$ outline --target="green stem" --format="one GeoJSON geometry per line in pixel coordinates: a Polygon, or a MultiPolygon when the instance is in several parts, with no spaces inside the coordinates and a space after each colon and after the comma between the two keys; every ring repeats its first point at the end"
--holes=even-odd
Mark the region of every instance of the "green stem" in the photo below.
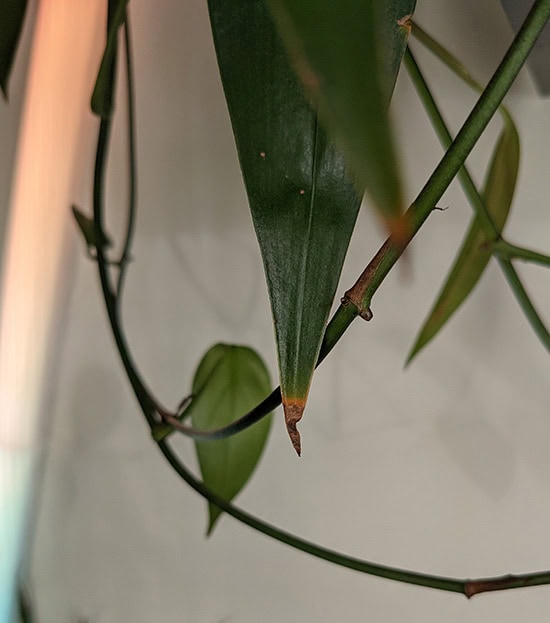
{"type": "MultiPolygon", "coordinates": [[[[452,144],[452,137],[422,73],[411,51],[407,49],[404,59],[411,78],[433,126],[444,148],[452,144]]],[[[498,263],[512,291],[531,327],[545,348],[550,351],[550,334],[529,298],[517,273],[507,258],[500,257],[498,263]]],[[[488,240],[498,240],[500,235],[489,215],[486,205],[471,176],[466,166],[462,165],[458,173],[458,178],[469,201],[478,219],[479,224],[488,240]]],[[[504,248],[513,247],[502,241],[504,248]]],[[[489,243],[498,246],[499,242],[489,243]]],[[[532,259],[533,254],[527,251],[532,259]]]]}
{"type": "Polygon", "coordinates": [[[166,442],[159,442],[159,448],[178,475],[199,494],[239,521],[268,536],[299,550],[337,565],[370,575],[413,585],[463,594],[469,598],[483,592],[512,589],[550,583],[550,571],[527,574],[475,579],[459,579],[415,572],[370,562],[343,554],[300,538],[261,520],[217,496],[190,473],[166,442]]]}
{"type": "MultiPolygon", "coordinates": [[[[443,148],[447,150],[453,142],[452,136],[436,102],[410,48],[407,48],[404,57],[404,63],[426,112],[443,148]]],[[[499,237],[500,233],[487,209],[485,203],[464,163],[460,168],[457,176],[470,203],[478,219],[479,224],[487,239],[495,239],[499,237]]],[[[413,34],[420,30],[416,23],[413,27],[413,34]]],[[[467,82],[477,88],[477,83],[472,79],[467,82]]],[[[445,59],[440,59],[447,64],[448,53],[445,59]]],[[[437,44],[436,50],[443,49],[437,44]]]]}
{"type": "MultiPolygon", "coordinates": [[[[158,442],[159,448],[178,475],[198,493],[238,520],[271,537],[297,549],[338,565],[371,575],[411,584],[464,594],[468,597],[484,591],[509,589],[550,583],[550,572],[474,580],[456,579],[414,572],[377,564],[342,554],[302,539],[262,521],[217,496],[193,476],[172,450],[166,440],[158,442]]],[[[141,378],[130,355],[119,317],[115,291],[108,268],[108,263],[102,248],[98,247],[97,261],[101,285],[111,327],[123,364],[141,408],[152,431],[157,427],[159,407],[141,378]]],[[[102,232],[104,175],[111,123],[109,119],[102,119],[99,131],[94,174],[94,220],[97,233],[102,232]]],[[[328,354],[358,313],[347,302],[342,304],[327,327],[324,344],[321,351],[320,360],[328,354]]],[[[383,264],[384,255],[394,248],[386,242],[371,264],[375,267],[383,264]]]]}
{"type": "Polygon", "coordinates": [[[135,126],[134,93],[132,62],[132,50],[131,33],[128,14],[126,13],[124,25],[125,63],[127,87],[127,116],[128,130],[127,135],[128,145],[128,216],[125,239],[119,261],[119,271],[116,291],[117,297],[117,305],[120,304],[127,269],[130,259],[130,250],[132,245],[135,229],[136,197],[136,178],[137,180],[135,149],[135,126]]]}
{"type": "MultiPolygon", "coordinates": [[[[153,428],[158,422],[159,405],[145,384],[133,360],[124,334],[121,327],[116,291],[109,272],[109,265],[102,245],[96,246],[98,269],[103,296],[113,336],[125,370],[140,406],[149,424],[153,428]]],[[[94,222],[98,241],[103,228],[103,195],[106,161],[111,128],[110,118],[102,118],[100,123],[94,170],[93,203],[94,222]]],[[[129,28],[124,21],[124,29],[129,28]]],[[[129,131],[134,131],[130,126],[129,131]]]]}
{"type": "MultiPolygon", "coordinates": [[[[536,0],[524,23],[505,55],[499,66],[460,130],[427,182],[407,212],[410,231],[409,242],[419,230],[447,188],[458,172],[498,108],[509,88],[519,72],[536,40],[550,16],[550,0],[536,0]]],[[[355,285],[347,294],[349,300],[355,304],[360,300],[359,309],[368,309],[373,295],[401,255],[407,244],[397,247],[392,245],[365,279],[363,274],[355,285]]]]}
{"type": "MultiPolygon", "coordinates": [[[[183,424],[173,415],[166,412],[161,412],[164,422],[156,426],[153,430],[153,437],[157,442],[165,439],[175,430],[195,439],[208,440],[222,439],[238,433],[252,425],[264,417],[281,404],[281,398],[280,387],[277,387],[267,398],[242,417],[225,427],[209,431],[199,430],[183,424]]],[[[338,342],[357,314],[353,307],[345,305],[340,305],[327,326],[316,366],[320,364],[338,342]]]]}
{"type": "Polygon", "coordinates": [[[239,521],[268,536],[299,550],[341,566],[345,567],[364,573],[411,584],[430,587],[453,592],[464,593],[464,581],[426,574],[418,573],[373,563],[339,553],[298,537],[261,520],[219,497],[192,475],[180,461],[167,442],[158,442],[159,448],[170,464],[186,483],[202,496],[239,521]]]}
{"type": "Polygon", "coordinates": [[[528,262],[545,266],[550,266],[550,256],[522,247],[510,243],[501,239],[486,244],[491,253],[505,260],[520,259],[528,262]]]}
{"type": "MultiPolygon", "coordinates": [[[[176,429],[195,439],[212,440],[224,438],[238,433],[260,420],[281,404],[280,388],[276,388],[265,400],[240,419],[225,427],[210,431],[199,430],[181,424],[174,414],[170,414],[153,396],[150,390],[146,385],[132,356],[123,330],[120,315],[120,298],[123,281],[123,271],[127,264],[133,233],[135,218],[135,129],[134,114],[133,71],[131,59],[131,36],[128,20],[124,21],[126,73],[128,96],[128,133],[130,178],[129,201],[129,213],[126,237],[121,257],[118,283],[116,287],[110,282],[109,264],[101,246],[97,250],[97,263],[106,306],[113,335],[127,375],[142,409],[145,413],[156,441],[160,441],[176,429]],[[159,420],[160,414],[168,424],[159,420]]],[[[101,119],[96,156],[94,184],[94,218],[96,231],[103,232],[103,196],[106,156],[111,126],[109,119],[101,119]]],[[[356,315],[353,309],[342,305],[335,313],[327,327],[317,366],[334,347],[356,315]]]]}
{"type": "Polygon", "coordinates": [[[497,257],[497,261],[525,316],[530,324],[532,329],[546,349],[550,353],[550,334],[530,299],[518,275],[510,261],[505,260],[497,257]]]}

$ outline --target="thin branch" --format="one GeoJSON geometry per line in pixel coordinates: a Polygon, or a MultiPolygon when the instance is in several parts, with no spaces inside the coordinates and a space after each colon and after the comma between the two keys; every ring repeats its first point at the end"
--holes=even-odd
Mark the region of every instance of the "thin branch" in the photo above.
{"type": "Polygon", "coordinates": [[[502,239],[490,242],[488,242],[486,246],[488,250],[490,250],[492,254],[506,260],[517,259],[544,266],[550,266],[550,256],[545,254],[512,244],[502,239]]]}
{"type": "Polygon", "coordinates": [[[515,79],[550,16],[550,0],[537,0],[534,4],[500,64],[455,138],[450,144],[444,155],[412,205],[407,212],[409,227],[409,237],[402,246],[393,245],[379,261],[373,274],[361,284],[357,283],[352,287],[353,300],[361,299],[360,310],[368,310],[373,295],[397,261],[408,244],[419,230],[451,182],[457,175],[466,159],[500,105],[506,93],[515,79]]]}
{"type": "Polygon", "coordinates": [[[219,497],[194,477],[173,451],[167,442],[159,442],[159,448],[178,475],[199,494],[239,521],[268,536],[299,550],[337,565],[351,569],[365,574],[423,587],[462,594],[469,598],[482,592],[506,590],[539,585],[550,584],[550,571],[476,579],[460,579],[421,573],[378,564],[343,554],[303,539],[263,521],[219,497]]]}
{"type": "MultiPolygon", "coordinates": [[[[280,387],[276,387],[267,398],[242,417],[227,426],[209,431],[200,430],[183,424],[175,415],[161,409],[160,414],[164,422],[153,429],[153,438],[157,441],[163,440],[175,430],[191,438],[203,440],[214,440],[229,437],[242,431],[254,424],[270,413],[281,404],[281,398],[280,387]]],[[[347,304],[342,304],[336,311],[327,326],[316,365],[317,368],[335,346],[357,315],[356,308],[347,304]]]]}
{"type": "MultiPolygon", "coordinates": [[[[137,399],[151,429],[160,421],[158,414],[160,406],[144,382],[133,360],[121,325],[117,303],[116,289],[111,279],[108,262],[103,248],[100,244],[96,249],[97,253],[97,263],[101,287],[110,325],[117,348],[127,375],[137,399]]],[[[102,118],[100,123],[94,169],[93,202],[93,209],[94,223],[98,240],[103,228],[103,198],[105,171],[111,127],[111,118],[102,118]]],[[[123,28],[127,28],[126,21],[123,28]]]]}
{"type": "Polygon", "coordinates": [[[497,261],[524,314],[541,343],[545,346],[546,350],[550,352],[550,334],[548,330],[534,306],[523,285],[516,271],[510,262],[501,258],[497,258],[497,261]]]}
{"type": "MultiPolygon", "coordinates": [[[[452,144],[452,137],[425,79],[411,51],[407,49],[404,60],[412,80],[441,143],[445,149],[452,144]]],[[[533,304],[530,300],[518,275],[511,263],[503,258],[497,258],[499,266],[503,271],[511,289],[533,330],[545,348],[550,351],[550,334],[533,304]]],[[[484,200],[476,186],[466,166],[464,165],[458,170],[458,177],[465,194],[477,217],[480,226],[489,240],[495,240],[499,238],[499,233],[489,216],[484,200]]]]}
{"type": "Polygon", "coordinates": [[[128,147],[128,215],[125,239],[119,261],[119,271],[116,291],[117,297],[117,304],[120,304],[122,292],[124,285],[127,267],[130,260],[130,250],[132,245],[135,229],[136,199],[136,182],[137,178],[136,169],[135,142],[135,129],[134,90],[132,60],[133,56],[132,49],[131,32],[128,13],[126,13],[124,27],[125,62],[127,89],[127,119],[128,129],[127,133],[128,147]]]}
{"type": "MultiPolygon", "coordinates": [[[[302,551],[336,564],[367,574],[421,586],[464,594],[468,597],[481,592],[550,583],[550,572],[472,580],[456,579],[414,572],[369,562],[342,554],[307,541],[262,521],[220,498],[195,478],[172,450],[167,441],[157,441],[159,448],[178,475],[198,493],[238,520],[271,537],[302,551]]],[[[103,249],[99,246],[97,260],[101,285],[111,327],[121,359],[137,399],[152,431],[158,426],[159,406],[145,385],[130,355],[117,311],[116,296],[103,249]]],[[[97,233],[101,231],[103,212],[103,196],[105,165],[110,132],[110,119],[102,119],[99,131],[94,174],[94,220],[97,233]]],[[[324,345],[320,358],[325,357],[349,325],[358,312],[346,301],[340,307],[327,329],[324,345]]],[[[372,272],[373,283],[380,279],[380,270],[385,270],[385,257],[394,253],[392,245],[385,245],[385,251],[377,254],[372,272]]],[[[366,283],[366,288],[374,287],[372,283],[366,283]]],[[[550,0],[542,3],[550,7],[550,0]]]]}

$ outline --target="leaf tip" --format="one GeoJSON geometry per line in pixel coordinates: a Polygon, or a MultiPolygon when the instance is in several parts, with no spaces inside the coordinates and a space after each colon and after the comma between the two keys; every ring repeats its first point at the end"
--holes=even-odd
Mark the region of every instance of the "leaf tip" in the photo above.
{"type": "Polygon", "coordinates": [[[414,16],[410,13],[397,20],[398,27],[404,29],[407,37],[411,34],[413,23],[412,18],[414,16]]]}
{"type": "Polygon", "coordinates": [[[283,399],[283,405],[285,417],[286,428],[293,446],[298,456],[301,456],[301,441],[300,434],[297,428],[297,423],[301,420],[305,406],[305,400],[301,399],[283,399]]]}
{"type": "Polygon", "coordinates": [[[408,354],[405,361],[404,366],[405,369],[409,367],[410,364],[416,355],[418,351],[417,347],[413,347],[408,354]]]}

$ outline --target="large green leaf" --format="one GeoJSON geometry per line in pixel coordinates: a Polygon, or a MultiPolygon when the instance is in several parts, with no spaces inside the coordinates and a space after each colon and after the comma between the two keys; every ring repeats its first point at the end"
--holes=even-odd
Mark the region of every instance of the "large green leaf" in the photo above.
{"type": "Polygon", "coordinates": [[[15,54],[23,25],[27,4],[27,0],[0,0],[0,85],[4,98],[8,99],[8,83],[15,54]]]}
{"type": "Polygon", "coordinates": [[[114,83],[114,76],[117,52],[117,42],[119,29],[126,19],[126,7],[129,0],[109,0],[108,5],[107,40],[91,100],[91,108],[94,113],[103,118],[109,118],[112,112],[114,97],[113,93],[114,83]]]}
{"type": "MultiPolygon", "coordinates": [[[[255,228],[263,258],[276,332],[283,403],[288,430],[295,448],[300,453],[300,439],[296,426],[303,412],[328,316],[362,197],[347,174],[343,157],[335,149],[320,126],[290,65],[269,13],[263,0],[209,0],[210,15],[220,70],[255,228]]],[[[385,101],[387,107],[390,92],[387,88],[385,101]]],[[[399,64],[396,60],[394,69],[395,75],[399,64]]]]}
{"type": "MultiPolygon", "coordinates": [[[[193,380],[193,400],[186,411],[191,415],[193,426],[205,430],[216,429],[231,423],[246,413],[270,393],[270,379],[265,365],[257,353],[247,347],[224,344],[218,344],[209,349],[199,364],[193,380]]],[[[263,450],[271,424],[271,415],[236,435],[224,439],[212,441],[194,441],[204,484],[225,500],[230,501],[244,486],[254,471],[263,450]]],[[[222,511],[215,504],[209,503],[209,515],[208,534],[212,530],[222,511]]]]}
{"type": "Polygon", "coordinates": [[[398,242],[406,235],[406,225],[400,218],[404,205],[393,140],[387,112],[387,104],[394,82],[408,31],[407,17],[411,15],[416,1],[397,0],[268,0],[295,69],[311,100],[316,104],[320,118],[343,149],[359,187],[366,189],[379,213],[398,242]]]}
{"type": "MultiPolygon", "coordinates": [[[[491,257],[491,252],[488,248],[488,241],[478,217],[473,217],[455,261],[430,313],[424,323],[419,333],[407,359],[407,365],[416,355],[439,331],[464,302],[477,284],[491,257]]],[[[482,196],[486,208],[498,233],[502,232],[510,210],[516,185],[520,156],[520,142],[516,127],[507,109],[501,105],[499,109],[503,120],[503,127],[490,162],[482,196]]],[[[474,90],[481,92],[483,88],[460,62],[416,23],[413,31],[415,36],[427,47],[450,69],[474,90]]]]}

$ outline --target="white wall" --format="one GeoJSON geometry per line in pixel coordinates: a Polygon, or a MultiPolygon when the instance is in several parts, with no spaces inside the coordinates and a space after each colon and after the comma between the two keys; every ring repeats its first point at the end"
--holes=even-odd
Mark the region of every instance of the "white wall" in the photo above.
{"type": "MultiPolygon", "coordinates": [[[[243,507],[301,536],[373,561],[445,575],[482,576],[550,568],[549,520],[550,436],[548,358],[531,331],[498,269],[492,265],[479,288],[446,330],[405,372],[402,363],[442,281],[471,214],[456,183],[440,203],[450,209],[434,214],[411,248],[412,277],[395,270],[375,298],[371,324],[356,322],[316,376],[302,427],[304,457],[295,458],[279,410],[260,469],[238,500],[243,507]]],[[[94,265],[81,254],[76,268],[78,279],[68,306],[58,380],[46,409],[45,455],[37,505],[31,577],[40,622],[235,623],[318,621],[436,622],[540,621],[548,610],[549,588],[484,595],[469,602],[462,597],[389,582],[340,569],[271,541],[227,517],[222,519],[210,540],[205,540],[206,504],[173,473],[154,446],[124,376],[107,327],[94,265]]],[[[269,361],[275,379],[275,358],[267,295],[209,35],[205,1],[132,1],[137,87],[140,220],[124,305],[126,324],[136,358],[154,391],[166,405],[174,406],[189,390],[194,367],[204,351],[217,340],[251,344],[269,361]]],[[[507,232],[511,240],[549,251],[548,193],[550,101],[539,98],[528,75],[522,74],[507,100],[521,133],[523,154],[517,199],[507,232]]],[[[449,45],[483,81],[489,77],[512,37],[498,1],[418,0],[417,20],[449,45]]],[[[412,200],[442,153],[405,74],[396,89],[394,111],[412,200]]],[[[453,127],[458,128],[474,100],[473,95],[434,61],[417,53],[453,127]]],[[[383,237],[366,210],[362,213],[339,290],[348,287],[376,250],[383,237]]],[[[110,164],[109,205],[113,232],[123,217],[125,192],[123,116],[119,116],[110,164]]],[[[542,269],[520,265],[519,269],[542,311],[550,308],[550,275],[542,269]]],[[[470,160],[475,177],[480,181],[499,125],[497,121],[470,160]]],[[[181,439],[182,455],[194,466],[193,445],[181,439]]]]}

